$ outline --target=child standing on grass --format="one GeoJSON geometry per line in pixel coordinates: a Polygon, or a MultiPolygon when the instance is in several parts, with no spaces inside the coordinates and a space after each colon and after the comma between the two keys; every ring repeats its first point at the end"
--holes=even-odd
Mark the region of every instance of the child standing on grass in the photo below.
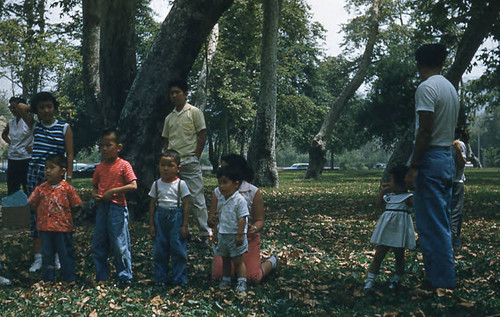
{"type": "Polygon", "coordinates": [[[172,266],[172,277],[171,281],[173,285],[187,285],[187,245],[189,210],[189,202],[190,192],[185,182],[177,177],[180,167],[180,156],[178,152],[174,150],[167,150],[160,156],[159,167],[161,178],[155,181],[152,186],[149,195],[151,197],[149,209],[150,221],[150,234],[154,241],[154,247],[153,251],[154,259],[154,279],[157,286],[164,286],[168,279],[169,261],[171,258],[172,266]]]}
{"type": "Polygon", "coordinates": [[[136,176],[129,162],[117,157],[123,146],[120,142],[118,131],[114,129],[108,129],[102,132],[99,146],[103,161],[97,166],[93,176],[93,187],[92,196],[98,204],[96,215],[96,222],[92,242],[92,254],[96,267],[96,281],[107,281],[109,274],[108,261],[108,248],[113,253],[117,279],[123,286],[130,285],[132,278],[131,251],[130,238],[128,226],[128,212],[125,194],[137,190],[136,176]]]}
{"type": "Polygon", "coordinates": [[[62,280],[65,282],[71,282],[75,281],[74,249],[72,238],[73,225],[72,214],[81,207],[82,202],[75,189],[67,182],[63,179],[66,172],[67,164],[66,159],[62,154],[47,157],[44,172],[47,181],[36,187],[27,202],[37,210],[37,229],[42,240],[41,252],[42,254],[42,270],[43,280],[47,282],[54,282],[55,276],[55,253],[59,255],[61,266],[62,280]]]}
{"type": "Polygon", "coordinates": [[[219,187],[219,195],[217,198],[217,212],[219,216],[217,244],[214,250],[216,255],[221,256],[223,260],[223,275],[221,283],[218,285],[222,288],[229,288],[231,284],[231,261],[234,265],[237,278],[237,284],[235,290],[240,295],[246,295],[246,267],[242,255],[248,251],[247,228],[248,226],[247,219],[249,215],[247,204],[244,198],[238,191],[242,178],[239,172],[235,169],[227,167],[221,167],[217,172],[217,176],[219,187]]]}
{"type": "Polygon", "coordinates": [[[389,182],[381,184],[376,203],[377,207],[382,208],[385,206],[385,210],[378,220],[376,227],[372,235],[370,242],[376,244],[374,259],[369,268],[364,290],[370,290],[373,286],[374,280],[379,271],[382,262],[388,251],[392,248],[395,255],[396,265],[396,271],[389,287],[393,289],[399,285],[404,274],[405,266],[404,254],[405,248],[412,249],[415,247],[415,236],[413,224],[410,212],[413,202],[413,194],[407,192],[404,178],[408,170],[407,166],[399,166],[392,168],[389,172],[389,182]]]}
{"type": "MultiPolygon", "coordinates": [[[[27,125],[33,129],[34,142],[28,169],[27,178],[27,195],[29,196],[37,186],[45,181],[44,171],[46,158],[51,155],[61,154],[65,155],[67,163],[66,174],[66,181],[71,184],[73,172],[73,134],[70,125],[54,118],[60,104],[50,92],[40,92],[31,99],[31,107],[21,102],[12,105],[27,125]],[[39,120],[37,123],[29,112],[37,114],[39,120]]],[[[30,235],[33,239],[34,261],[29,270],[31,272],[35,272],[42,267],[42,256],[40,252],[42,242],[36,229],[36,212],[32,212],[31,233],[30,235]]],[[[60,267],[58,256],[56,255],[56,268],[60,267]]]]}

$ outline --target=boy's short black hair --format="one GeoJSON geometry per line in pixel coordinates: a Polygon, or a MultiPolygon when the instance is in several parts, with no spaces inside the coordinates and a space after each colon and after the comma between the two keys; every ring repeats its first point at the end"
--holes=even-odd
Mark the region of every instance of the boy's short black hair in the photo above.
{"type": "Polygon", "coordinates": [[[116,144],[120,144],[121,142],[121,136],[119,132],[116,128],[112,127],[113,128],[107,128],[101,132],[100,137],[101,138],[112,135],[114,136],[114,140],[116,144]]]}
{"type": "Polygon", "coordinates": [[[170,81],[168,85],[169,89],[169,90],[173,87],[177,87],[181,89],[183,92],[187,93],[188,91],[188,85],[186,80],[181,79],[178,79],[170,81]]]}
{"type": "Polygon", "coordinates": [[[26,104],[26,100],[25,99],[21,97],[16,97],[14,96],[9,99],[9,104],[12,103],[16,104],[21,103],[22,103],[26,104]]]}
{"type": "Polygon", "coordinates": [[[406,188],[405,177],[409,169],[407,166],[401,165],[399,165],[389,169],[389,174],[393,176],[393,179],[395,183],[403,188],[406,188]]]}
{"type": "Polygon", "coordinates": [[[171,149],[167,149],[169,150],[162,151],[161,157],[159,158],[164,157],[173,158],[177,165],[179,166],[181,161],[181,158],[179,152],[176,152],[178,151],[171,149]]]}
{"type": "Polygon", "coordinates": [[[232,181],[234,182],[238,181],[241,182],[242,180],[242,176],[239,170],[235,168],[229,166],[225,166],[220,168],[217,170],[217,178],[226,177],[232,181]]]}
{"type": "Polygon", "coordinates": [[[228,166],[238,169],[242,175],[242,179],[248,182],[252,182],[252,181],[254,177],[254,173],[252,169],[249,165],[245,158],[241,155],[236,154],[232,153],[221,157],[221,161],[222,161],[226,162],[228,166]]]}
{"type": "Polygon", "coordinates": [[[31,110],[33,113],[37,113],[37,107],[39,103],[47,101],[51,101],[54,106],[55,111],[57,111],[59,106],[59,103],[53,95],[49,92],[39,92],[32,98],[30,102],[31,110]]]}
{"type": "Polygon", "coordinates": [[[49,155],[46,159],[46,163],[49,162],[51,162],[58,166],[62,168],[67,168],[67,160],[65,156],[61,154],[57,154],[53,155],[49,155]]]}
{"type": "Polygon", "coordinates": [[[417,65],[430,67],[434,68],[435,67],[443,67],[444,63],[447,56],[447,51],[444,45],[437,43],[433,44],[425,44],[419,47],[415,53],[415,58],[417,62],[417,65]]]}

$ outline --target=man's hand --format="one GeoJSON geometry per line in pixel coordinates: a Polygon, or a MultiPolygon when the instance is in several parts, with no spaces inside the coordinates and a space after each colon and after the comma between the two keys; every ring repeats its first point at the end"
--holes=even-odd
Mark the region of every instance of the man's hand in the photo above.
{"type": "Polygon", "coordinates": [[[415,182],[417,177],[418,173],[417,169],[414,167],[410,167],[406,175],[405,176],[405,182],[408,189],[412,190],[416,188],[415,182]]]}
{"type": "Polygon", "coordinates": [[[180,237],[183,239],[186,239],[188,237],[189,233],[188,229],[188,225],[186,224],[187,225],[182,225],[180,233],[180,237]]]}
{"type": "Polygon", "coordinates": [[[92,197],[95,201],[99,202],[104,198],[96,192],[93,191],[92,193],[92,197]]]}
{"type": "Polygon", "coordinates": [[[153,239],[154,241],[156,234],[156,229],[154,223],[150,223],[149,229],[149,233],[152,240],[153,239]]]}

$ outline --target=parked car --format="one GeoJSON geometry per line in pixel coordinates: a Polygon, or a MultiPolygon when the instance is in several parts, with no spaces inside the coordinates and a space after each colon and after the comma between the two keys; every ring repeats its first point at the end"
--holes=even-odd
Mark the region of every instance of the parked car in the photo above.
{"type": "Polygon", "coordinates": [[[307,169],[309,165],[308,163],[295,163],[288,167],[283,168],[283,170],[307,170],[307,169]]]}
{"type": "Polygon", "coordinates": [[[74,177],[79,178],[89,178],[93,177],[93,173],[95,172],[96,166],[100,163],[92,163],[90,164],[85,165],[87,166],[82,167],[74,172],[74,177]]]}
{"type": "Polygon", "coordinates": [[[372,168],[372,169],[381,170],[385,170],[387,165],[384,163],[377,163],[373,165],[372,168]]]}
{"type": "Polygon", "coordinates": [[[466,162],[464,167],[467,168],[472,168],[475,166],[469,161],[466,162]]]}

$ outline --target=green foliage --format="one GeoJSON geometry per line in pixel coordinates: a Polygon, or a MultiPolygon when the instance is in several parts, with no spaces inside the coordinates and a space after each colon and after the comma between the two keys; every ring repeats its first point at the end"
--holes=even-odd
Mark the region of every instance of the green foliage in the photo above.
{"type": "MultiPolygon", "coordinates": [[[[286,172],[280,174],[281,189],[263,188],[266,221],[262,237],[262,251],[264,259],[273,253],[280,257],[279,269],[260,285],[250,285],[247,299],[238,299],[231,290],[222,292],[210,278],[211,252],[189,241],[188,284],[186,288],[165,287],[160,288],[153,286],[152,243],[148,236],[147,219],[139,219],[131,223],[131,233],[134,280],[133,285],[124,289],[118,288],[113,280],[95,285],[94,280],[95,269],[90,252],[92,224],[78,222],[74,236],[76,260],[77,284],[71,287],[39,283],[41,275],[28,273],[31,241],[25,232],[17,233],[5,232],[0,244],[0,259],[5,265],[0,274],[12,280],[14,285],[0,287],[1,314],[7,316],[83,315],[88,316],[106,315],[157,316],[163,315],[208,316],[222,315],[319,316],[374,316],[378,315],[431,316],[486,316],[496,314],[500,308],[500,303],[494,295],[499,292],[495,274],[500,270],[498,243],[498,201],[500,175],[496,169],[467,169],[465,204],[465,216],[462,235],[462,248],[455,253],[458,288],[453,292],[421,292],[416,287],[425,279],[421,254],[415,250],[406,252],[407,273],[400,291],[390,291],[387,286],[394,267],[394,257],[389,253],[384,262],[373,293],[365,294],[362,289],[366,272],[374,254],[369,239],[380,213],[373,207],[382,171],[325,171],[320,181],[304,180],[300,173],[286,172]]],[[[90,180],[77,180],[73,183],[85,201],[89,198],[92,186],[90,180]]],[[[216,185],[216,179],[211,176],[205,178],[205,192],[207,199],[216,185]]],[[[6,194],[6,184],[0,184],[1,193],[6,194]]]]}

